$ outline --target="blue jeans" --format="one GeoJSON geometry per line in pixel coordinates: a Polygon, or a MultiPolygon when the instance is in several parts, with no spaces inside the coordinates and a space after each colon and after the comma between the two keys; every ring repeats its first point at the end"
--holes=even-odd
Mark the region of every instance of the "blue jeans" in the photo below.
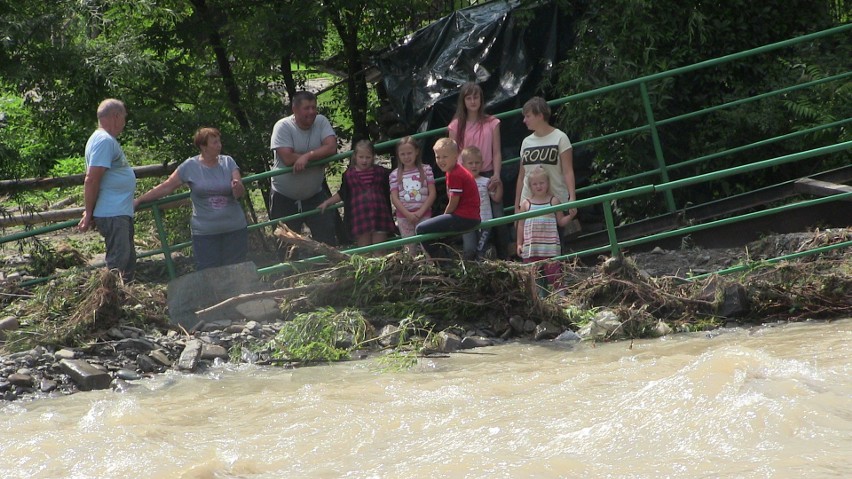
{"type": "MultiPolygon", "coordinates": [[[[464,218],[451,214],[443,214],[423,221],[416,226],[415,232],[417,235],[430,233],[449,232],[455,232],[462,233],[475,227],[480,223],[480,219],[472,219],[464,218]]],[[[431,257],[438,257],[439,249],[435,241],[427,241],[422,244],[427,253],[431,257]]]]}
{"type": "Polygon", "coordinates": [[[115,217],[94,217],[95,227],[105,240],[106,254],[105,260],[107,268],[119,270],[125,282],[133,281],[136,264],[136,254],[134,240],[134,222],[132,216],[117,216],[115,217]]]}
{"type": "Polygon", "coordinates": [[[248,246],[248,231],[245,227],[231,232],[209,235],[192,235],[193,251],[197,271],[209,268],[244,262],[246,258],[248,246]]]}
{"type": "Polygon", "coordinates": [[[491,236],[491,229],[487,228],[468,232],[463,235],[463,249],[464,259],[469,260],[474,260],[483,258],[488,248],[488,243],[491,236]]]}

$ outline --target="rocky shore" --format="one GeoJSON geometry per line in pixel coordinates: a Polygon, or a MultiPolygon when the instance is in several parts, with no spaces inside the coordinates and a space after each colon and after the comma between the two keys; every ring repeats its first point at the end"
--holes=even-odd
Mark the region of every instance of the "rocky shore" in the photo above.
{"type": "MultiPolygon", "coordinates": [[[[771,314],[752,303],[765,293],[759,284],[746,285],[713,279],[699,285],[696,293],[683,299],[684,309],[680,317],[691,314],[712,317],[714,321],[701,323],[663,318],[663,310],[674,304],[641,304],[624,305],[633,294],[648,295],[651,287],[684,286],[677,276],[721,269],[742,260],[742,250],[675,250],[656,250],[593,266],[572,265],[565,276],[574,276],[576,290],[588,289],[587,298],[554,296],[542,299],[539,308],[520,313],[512,306],[501,307],[502,314],[489,313],[459,318],[430,331],[429,345],[416,354],[447,354],[457,350],[489,346],[512,340],[555,341],[567,346],[582,340],[608,341],[623,338],[661,336],[675,332],[763,322],[771,314]],[[610,308],[591,303],[604,290],[632,282],[639,284],[637,291],[616,290],[617,301],[608,298],[610,308]],[[557,311],[553,317],[533,311],[557,311]]],[[[216,362],[236,362],[293,367],[307,363],[278,358],[272,341],[292,318],[292,313],[279,313],[256,320],[233,310],[214,320],[196,322],[192,328],[153,320],[104,322],[109,301],[138,312],[147,308],[138,291],[115,296],[108,290],[121,288],[110,283],[91,289],[101,296],[78,297],[77,309],[84,309],[86,301],[95,300],[95,324],[91,325],[92,337],[75,347],[46,344],[11,353],[7,347],[0,349],[0,397],[6,401],[55,397],[93,389],[126,390],[132,383],[172,369],[189,373],[205,369],[216,362]]],[[[352,350],[355,342],[345,335],[338,337],[338,346],[349,351],[350,359],[361,359],[400,347],[399,336],[408,328],[403,322],[385,317],[370,320],[373,340],[365,349],[352,350]]],[[[849,317],[851,274],[848,257],[840,250],[825,267],[838,275],[830,285],[837,290],[831,298],[841,305],[822,317],[849,317]]],[[[796,251],[819,235],[834,242],[848,240],[850,229],[771,238],[763,241],[769,255],[796,251]]],[[[22,327],[18,316],[8,315],[0,320],[0,345],[22,327]]],[[[164,293],[160,284],[160,296],[152,295],[148,304],[161,303],[164,293]]],[[[811,274],[821,259],[805,259],[811,274]]],[[[7,288],[18,280],[6,275],[3,283],[7,288]]],[[[757,258],[758,245],[751,245],[750,254],[757,258]]],[[[659,296],[664,300],[673,293],[664,291],[659,296]]],[[[444,281],[460,281],[462,274],[444,281]]],[[[789,319],[801,320],[807,312],[789,319]]],[[[419,280],[440,281],[432,276],[419,280]]],[[[425,301],[435,300],[427,295],[425,301]]]]}

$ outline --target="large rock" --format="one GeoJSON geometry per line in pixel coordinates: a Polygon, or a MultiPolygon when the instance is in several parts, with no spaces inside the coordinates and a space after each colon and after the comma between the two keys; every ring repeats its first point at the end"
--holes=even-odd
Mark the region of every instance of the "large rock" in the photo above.
{"type": "Polygon", "coordinates": [[[462,338],[458,348],[462,350],[483,347],[493,346],[494,342],[492,339],[486,337],[480,336],[467,336],[462,338]]]}
{"type": "Polygon", "coordinates": [[[182,352],[177,364],[177,369],[184,371],[194,371],[201,357],[203,346],[202,341],[194,339],[187,342],[186,346],[182,352]]]}
{"type": "Polygon", "coordinates": [[[559,336],[563,329],[549,322],[544,321],[535,328],[534,338],[536,341],[547,340],[553,339],[559,336]]]}
{"type": "Polygon", "coordinates": [[[17,330],[20,326],[18,319],[14,316],[8,316],[0,320],[0,331],[8,331],[17,330]]]}
{"type": "Polygon", "coordinates": [[[714,278],[705,287],[699,295],[700,299],[713,303],[715,307],[715,314],[721,317],[728,318],[732,318],[741,317],[750,311],[750,303],[747,290],[743,285],[735,282],[726,282],[720,278],[714,278]]]}
{"type": "Polygon", "coordinates": [[[446,331],[442,331],[437,334],[438,342],[438,347],[441,352],[453,352],[458,350],[461,345],[461,338],[457,335],[453,333],[446,331]]]}
{"type": "MultiPolygon", "coordinates": [[[[254,262],[244,262],[190,273],[169,282],[167,291],[169,313],[172,323],[180,325],[191,331],[199,322],[196,312],[238,295],[263,291],[267,289],[258,276],[254,262]]],[[[203,319],[206,323],[247,319],[267,321],[276,317],[278,313],[274,300],[262,299],[237,304],[205,314],[203,319]]]]}
{"type": "Polygon", "coordinates": [[[68,374],[81,390],[85,391],[109,388],[112,380],[111,376],[106,372],[99,369],[84,360],[64,359],[60,361],[60,368],[67,374],[68,374]]]}
{"type": "Polygon", "coordinates": [[[581,337],[595,340],[618,339],[623,336],[623,331],[622,324],[616,313],[610,310],[603,310],[598,312],[592,320],[580,329],[578,333],[581,337]]]}

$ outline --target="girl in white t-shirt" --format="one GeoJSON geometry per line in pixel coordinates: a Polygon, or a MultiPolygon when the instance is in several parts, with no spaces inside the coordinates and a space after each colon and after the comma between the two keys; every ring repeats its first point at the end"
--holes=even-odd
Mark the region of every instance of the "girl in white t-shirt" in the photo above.
{"type": "MultiPolygon", "coordinates": [[[[389,177],[391,201],[396,211],[397,225],[402,237],[414,236],[416,225],[423,220],[431,217],[431,208],[437,196],[433,171],[430,166],[422,163],[419,145],[412,137],[406,136],[397,144],[396,153],[399,164],[389,177]]],[[[413,243],[406,245],[406,250],[413,255],[418,251],[419,244],[413,243]]]]}
{"type": "MultiPolygon", "coordinates": [[[[549,124],[551,112],[550,107],[542,97],[534,97],[525,103],[522,110],[525,124],[533,133],[523,140],[521,148],[521,171],[518,176],[515,197],[515,212],[519,212],[521,202],[531,196],[531,191],[525,179],[533,169],[540,167],[548,174],[551,192],[562,203],[577,200],[575,189],[575,176],[573,168],[573,152],[571,143],[565,133],[549,124]]],[[[568,212],[569,221],[576,216],[578,210],[571,208],[568,212]]]]}

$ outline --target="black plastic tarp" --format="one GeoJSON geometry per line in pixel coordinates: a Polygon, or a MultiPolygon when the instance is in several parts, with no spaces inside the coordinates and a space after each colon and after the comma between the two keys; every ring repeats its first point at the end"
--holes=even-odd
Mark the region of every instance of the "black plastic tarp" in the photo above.
{"type": "MultiPolygon", "coordinates": [[[[478,5],[460,10],[412,34],[399,45],[382,53],[375,59],[389,102],[408,131],[422,131],[446,126],[454,114],[459,86],[468,81],[477,81],[485,91],[486,111],[493,113],[518,108],[529,98],[540,93],[540,83],[551,73],[573,42],[569,19],[552,1],[530,2],[507,1],[503,0],[478,5]]],[[[512,132],[504,124],[504,143],[515,143],[512,132]]],[[[521,138],[528,133],[518,119],[521,138]]]]}

